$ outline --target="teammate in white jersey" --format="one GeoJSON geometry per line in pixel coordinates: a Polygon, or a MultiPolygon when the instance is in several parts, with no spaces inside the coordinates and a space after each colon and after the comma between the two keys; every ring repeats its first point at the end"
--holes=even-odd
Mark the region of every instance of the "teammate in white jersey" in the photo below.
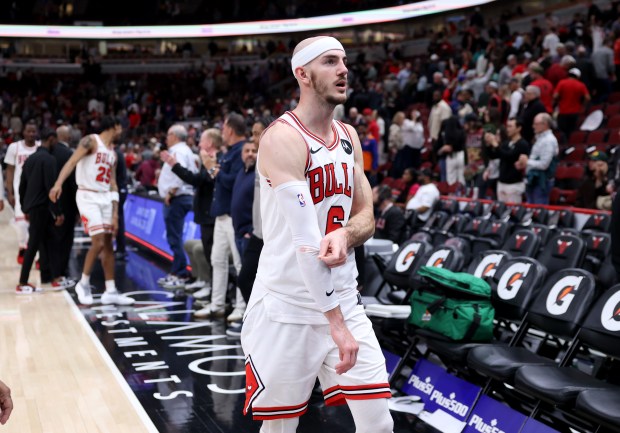
{"type": "Polygon", "coordinates": [[[347,79],[346,56],[341,43],[329,36],[305,39],[296,47],[292,60],[292,69],[301,89],[299,106],[276,121],[261,137],[257,169],[261,178],[261,211],[264,242],[256,280],[247,309],[241,336],[242,346],[246,356],[246,391],[245,414],[251,409],[254,419],[263,420],[261,433],[292,433],[296,431],[300,416],[305,413],[317,375],[321,383],[326,404],[349,404],[358,433],[390,433],[394,428],[386,400],[391,395],[383,356],[356,289],[356,273],[353,247],[363,244],[373,234],[374,224],[371,188],[363,173],[363,160],[359,138],[352,127],[332,120],[335,106],[346,101],[347,79]]]}
{"type": "Polygon", "coordinates": [[[119,120],[106,115],[101,122],[102,133],[85,136],[80,142],[77,149],[63,167],[54,186],[50,191],[49,195],[52,202],[56,202],[62,193],[62,185],[75,168],[77,186],[76,201],[86,232],[91,236],[92,244],[85,258],[82,276],[75,288],[80,303],[90,306],[93,302],[90,275],[96,259],[101,253],[105,280],[105,291],[100,299],[103,304],[132,305],[135,299],[120,294],[117,290],[114,278],[114,254],[112,240],[118,230],[118,208],[119,196],[116,181],[116,155],[113,142],[121,136],[122,128],[119,120]]]}
{"type": "Polygon", "coordinates": [[[37,125],[33,122],[28,122],[24,128],[23,134],[24,136],[23,140],[11,143],[8,148],[4,161],[7,166],[7,198],[10,204],[14,209],[14,213],[15,223],[18,230],[18,238],[19,250],[17,260],[19,264],[23,264],[23,257],[27,247],[28,241],[28,232],[29,224],[24,215],[21,209],[19,193],[19,187],[23,165],[28,157],[33,154],[40,145],[40,141],[36,140],[37,132],[37,125]]]}

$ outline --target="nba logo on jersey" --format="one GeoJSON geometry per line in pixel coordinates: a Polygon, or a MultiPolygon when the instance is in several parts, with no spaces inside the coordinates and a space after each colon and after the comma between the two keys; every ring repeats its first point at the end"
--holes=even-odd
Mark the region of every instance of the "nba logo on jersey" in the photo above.
{"type": "Polygon", "coordinates": [[[306,205],[306,203],[303,194],[299,193],[301,194],[297,194],[297,197],[299,201],[299,203],[301,207],[305,207],[306,205]]]}

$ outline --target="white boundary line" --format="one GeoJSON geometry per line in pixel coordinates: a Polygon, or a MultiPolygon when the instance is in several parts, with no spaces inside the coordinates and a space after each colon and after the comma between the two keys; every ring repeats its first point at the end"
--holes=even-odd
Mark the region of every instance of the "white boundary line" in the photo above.
{"type": "Polygon", "coordinates": [[[149,433],[160,433],[157,429],[143,407],[138,400],[135,394],[131,389],[126,381],[123,377],[111,358],[79,309],[69,294],[65,289],[64,295],[73,312],[78,318],[78,320],[82,325],[106,364],[110,370],[146,428],[149,433]]]}

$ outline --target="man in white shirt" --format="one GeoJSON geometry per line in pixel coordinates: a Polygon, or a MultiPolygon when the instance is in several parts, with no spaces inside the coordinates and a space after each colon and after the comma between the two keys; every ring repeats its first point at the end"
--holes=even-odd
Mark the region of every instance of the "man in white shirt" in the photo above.
{"type": "Polygon", "coordinates": [[[415,195],[409,201],[406,206],[406,210],[416,210],[418,222],[425,223],[431,215],[434,204],[440,197],[440,192],[432,181],[432,171],[426,168],[421,170],[418,176],[418,181],[421,185],[415,195]]]}
{"type": "Polygon", "coordinates": [[[510,101],[510,109],[508,119],[516,118],[519,113],[521,105],[523,98],[524,91],[521,87],[520,79],[515,77],[510,79],[509,84],[509,88],[511,92],[510,101]]]}
{"type": "MultiPolygon", "coordinates": [[[[168,164],[164,164],[158,180],[158,188],[159,194],[164,200],[164,217],[167,240],[173,253],[173,261],[170,274],[157,282],[161,284],[167,284],[180,278],[184,279],[188,277],[187,262],[183,247],[183,238],[182,240],[184,221],[187,214],[192,209],[194,189],[192,185],[186,183],[172,172],[172,167],[168,164]]],[[[167,141],[168,151],[161,152],[161,158],[165,163],[172,154],[178,163],[185,168],[195,173],[199,170],[195,156],[186,143],[187,131],[185,127],[177,124],[169,128],[167,135],[167,141]]]]}

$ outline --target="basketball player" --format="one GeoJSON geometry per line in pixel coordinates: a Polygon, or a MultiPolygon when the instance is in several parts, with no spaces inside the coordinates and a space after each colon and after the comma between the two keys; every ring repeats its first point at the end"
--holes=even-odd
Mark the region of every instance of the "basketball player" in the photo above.
{"type": "Polygon", "coordinates": [[[364,175],[361,146],[354,128],[332,119],[335,106],[346,101],[347,81],[346,55],[339,41],[330,37],[315,37],[304,40],[296,47],[292,60],[292,68],[301,90],[299,104],[293,112],[286,112],[261,137],[258,165],[261,187],[261,210],[264,244],[241,335],[241,343],[246,356],[246,393],[245,414],[251,409],[254,419],[263,421],[261,433],[295,433],[301,415],[305,413],[317,375],[321,383],[327,405],[348,403],[358,433],[389,433],[394,428],[386,400],[391,396],[384,359],[370,322],[365,314],[357,288],[353,247],[363,244],[373,233],[374,225],[371,188],[364,175]]]}
{"type": "Polygon", "coordinates": [[[23,165],[28,157],[33,154],[41,143],[36,139],[37,133],[37,124],[31,121],[26,124],[23,133],[23,140],[11,143],[8,148],[4,161],[7,165],[6,174],[7,199],[14,210],[15,223],[18,230],[18,242],[19,250],[17,260],[18,264],[23,264],[23,259],[28,243],[28,234],[29,224],[21,208],[19,193],[19,187],[23,165]]]}
{"type": "Polygon", "coordinates": [[[132,305],[135,300],[118,293],[114,279],[114,254],[112,240],[118,229],[118,209],[119,195],[116,180],[116,155],[113,142],[121,136],[122,128],[119,120],[108,115],[101,120],[102,133],[84,137],[71,157],[63,167],[49,195],[54,204],[61,196],[63,183],[75,169],[77,186],[76,201],[86,232],[90,235],[92,242],[85,259],[82,276],[75,288],[80,304],[91,305],[93,301],[90,282],[90,275],[96,259],[101,253],[105,280],[105,291],[100,299],[103,304],[132,305]]]}

